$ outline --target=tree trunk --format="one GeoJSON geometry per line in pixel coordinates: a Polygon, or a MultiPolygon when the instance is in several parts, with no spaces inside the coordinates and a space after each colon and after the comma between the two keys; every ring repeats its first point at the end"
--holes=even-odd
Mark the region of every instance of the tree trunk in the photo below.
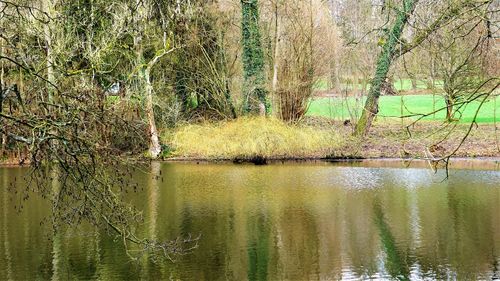
{"type": "MultiPolygon", "coordinates": [[[[55,83],[54,66],[53,68],[54,59],[52,45],[52,38],[50,28],[50,21],[53,19],[49,19],[49,22],[45,23],[43,27],[44,32],[44,36],[46,47],[46,64],[47,80],[48,102],[53,102],[53,86],[55,83]]],[[[48,15],[51,15],[52,5],[51,0],[42,0],[42,11],[48,15]]]]}
{"type": "MultiPolygon", "coordinates": [[[[4,112],[3,111],[3,94],[4,74],[4,60],[0,60],[0,113],[4,112]]],[[[7,136],[1,132],[0,137],[1,135],[0,154],[0,158],[2,158],[4,154],[5,146],[6,148],[7,136]]],[[[3,54],[3,38],[0,38],[0,56],[4,55],[3,54]]],[[[0,127],[3,127],[3,119],[0,119],[0,127]]]]}
{"type": "Polygon", "coordinates": [[[280,28],[279,21],[278,16],[279,18],[278,9],[278,2],[276,2],[275,5],[275,30],[274,39],[275,43],[274,58],[273,75],[272,86],[272,90],[275,96],[277,91],[278,77],[278,70],[279,44],[280,46],[279,41],[280,34],[279,36],[280,28]]]}
{"type": "Polygon", "coordinates": [[[498,132],[497,121],[497,97],[499,96],[495,95],[493,99],[494,99],[493,115],[494,127],[495,134],[495,138],[497,149],[497,150],[500,154],[500,143],[498,137],[497,130],[498,132]]]}
{"type": "MultiPolygon", "coordinates": [[[[144,85],[145,95],[146,100],[145,109],[146,115],[147,117],[150,136],[150,142],[149,153],[151,158],[156,159],[161,152],[161,145],[159,140],[159,136],[156,125],[154,113],[153,96],[153,86],[151,82],[151,76],[150,78],[151,71],[155,64],[164,56],[174,51],[175,48],[166,49],[158,51],[156,56],[149,61],[146,66],[141,67],[139,76],[140,74],[141,85],[144,85]]],[[[144,62],[142,51],[139,56],[144,62]]]]}
{"type": "MultiPolygon", "coordinates": [[[[138,75],[139,89],[144,91],[145,99],[145,111],[148,125],[150,141],[149,148],[149,156],[153,159],[157,159],[161,151],[161,147],[155,120],[153,104],[153,88],[150,75],[151,73],[151,69],[160,58],[173,50],[174,49],[168,50],[164,49],[163,52],[157,55],[146,64],[146,62],[142,45],[144,30],[140,29],[134,39],[134,46],[136,53],[136,61],[139,71],[138,75]]],[[[134,19],[136,24],[143,27],[147,19],[147,11],[144,3],[141,3],[141,0],[136,0],[138,7],[134,19]]]]}
{"type": "Polygon", "coordinates": [[[243,56],[244,83],[243,87],[244,99],[244,110],[248,113],[258,114],[262,112],[261,108],[264,107],[266,114],[270,114],[270,104],[268,100],[268,92],[266,88],[266,76],[264,70],[264,55],[261,42],[261,38],[259,24],[258,0],[241,0],[242,18],[242,34],[243,56]]]}
{"type": "Polygon", "coordinates": [[[416,91],[414,90],[417,90],[417,81],[416,76],[412,75],[411,79],[412,89],[412,90],[416,91]]]}
{"type": "Polygon", "coordinates": [[[340,64],[338,56],[337,51],[335,51],[335,55],[333,68],[332,73],[333,77],[331,77],[332,86],[331,88],[333,89],[335,94],[340,96],[341,94],[341,82],[340,75],[341,71],[340,70],[340,64]]]}
{"type": "Polygon", "coordinates": [[[158,158],[158,157],[161,152],[161,145],[160,145],[158,133],[155,121],[153,103],[153,87],[150,78],[150,70],[151,70],[148,66],[145,70],[141,70],[142,74],[145,84],[145,97],[146,99],[145,110],[148,122],[149,131],[150,135],[150,142],[149,151],[150,157],[154,159],[158,158]]]}
{"type": "Polygon", "coordinates": [[[237,117],[236,110],[233,103],[231,96],[231,93],[228,79],[225,79],[224,84],[225,82],[225,93],[226,101],[229,107],[230,113],[232,118],[234,119],[237,117]]]}
{"type": "Polygon", "coordinates": [[[400,43],[400,37],[408,20],[414,9],[415,5],[418,0],[404,0],[402,11],[398,12],[397,17],[380,54],[378,59],[374,78],[373,79],[361,117],[356,126],[355,135],[360,136],[364,136],[368,133],[374,118],[378,111],[378,104],[382,85],[386,78],[392,63],[395,58],[395,52],[396,48],[400,43]]]}
{"type": "Polygon", "coordinates": [[[453,115],[454,117],[453,110],[454,104],[453,99],[448,96],[446,96],[445,98],[446,108],[447,106],[446,117],[446,121],[451,122],[453,121],[453,115]]]}
{"type": "Polygon", "coordinates": [[[431,58],[430,63],[430,70],[429,75],[430,81],[428,87],[429,89],[434,91],[435,89],[435,63],[433,58],[431,58]]]}

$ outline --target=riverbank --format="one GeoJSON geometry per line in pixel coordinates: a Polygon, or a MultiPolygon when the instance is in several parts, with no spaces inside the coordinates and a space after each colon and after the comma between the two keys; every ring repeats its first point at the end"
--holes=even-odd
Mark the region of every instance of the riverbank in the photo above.
{"type": "Polygon", "coordinates": [[[14,166],[18,166],[29,165],[29,161],[25,158],[25,153],[22,152],[18,150],[14,151],[9,151],[7,150],[3,152],[3,155],[0,154],[0,166],[5,167],[14,166]]]}
{"type": "Polygon", "coordinates": [[[445,156],[460,148],[454,153],[454,157],[470,158],[485,157],[500,157],[499,132],[493,124],[482,124],[474,126],[468,137],[461,143],[469,128],[469,124],[457,124],[453,130],[441,129],[442,122],[423,121],[416,124],[408,130],[409,123],[404,124],[399,120],[388,121],[387,119],[375,122],[370,134],[363,140],[352,138],[352,125],[325,118],[309,117],[298,124],[288,125],[278,120],[251,118],[232,121],[185,126],[163,134],[163,141],[170,148],[164,158],[168,160],[248,161],[276,160],[355,159],[400,158],[404,159],[415,158],[424,158],[445,156]]]}
{"type": "MultiPolygon", "coordinates": [[[[161,159],[169,161],[212,161],[251,162],[262,164],[271,161],[323,160],[362,159],[417,159],[446,156],[455,151],[459,145],[460,147],[452,156],[467,159],[482,158],[493,159],[500,158],[500,129],[493,124],[484,123],[473,127],[468,137],[460,145],[470,126],[469,124],[456,124],[454,130],[442,129],[443,122],[429,121],[421,121],[408,129],[409,122],[403,123],[400,119],[376,121],[367,137],[362,140],[352,137],[352,126],[349,122],[345,123],[322,117],[308,117],[296,124],[288,124],[273,118],[240,118],[236,120],[213,123],[190,124],[161,132],[164,151],[161,159]]],[[[19,165],[23,155],[18,152],[10,152],[0,161],[0,165],[19,165]]],[[[22,164],[28,165],[26,158],[22,164]]]]}

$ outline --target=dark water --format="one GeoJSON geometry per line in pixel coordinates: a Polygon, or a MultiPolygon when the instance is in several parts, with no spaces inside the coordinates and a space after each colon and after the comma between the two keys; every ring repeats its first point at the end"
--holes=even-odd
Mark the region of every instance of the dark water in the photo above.
{"type": "Polygon", "coordinates": [[[44,201],[32,198],[21,213],[16,212],[17,199],[7,191],[9,181],[20,182],[26,170],[14,168],[0,168],[0,280],[7,280],[283,280],[394,279],[451,279],[468,280],[500,278],[500,171],[455,170],[448,181],[442,182],[442,174],[437,176],[425,169],[347,167],[330,164],[289,164],[264,166],[234,165],[156,164],[152,169],[156,174],[161,169],[162,175],[158,181],[147,175],[138,175],[136,179],[147,187],[132,202],[144,211],[145,224],[141,231],[143,235],[157,239],[170,239],[190,233],[202,235],[199,248],[175,262],[156,262],[147,256],[141,257],[138,262],[130,262],[122,244],[104,233],[89,227],[78,228],[55,235],[39,222],[50,213],[44,201]]]}

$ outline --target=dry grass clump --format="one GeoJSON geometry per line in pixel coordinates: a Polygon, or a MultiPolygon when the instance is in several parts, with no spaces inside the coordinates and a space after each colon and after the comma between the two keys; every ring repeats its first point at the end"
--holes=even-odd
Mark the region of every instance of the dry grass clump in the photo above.
{"type": "Polygon", "coordinates": [[[275,158],[290,158],[323,157],[331,154],[342,146],[342,137],[331,128],[315,128],[304,125],[291,125],[273,118],[240,118],[236,120],[218,123],[208,123],[200,125],[189,125],[182,127],[175,131],[168,142],[173,151],[171,156],[176,157],[211,159],[250,159],[254,157],[275,158]]]}

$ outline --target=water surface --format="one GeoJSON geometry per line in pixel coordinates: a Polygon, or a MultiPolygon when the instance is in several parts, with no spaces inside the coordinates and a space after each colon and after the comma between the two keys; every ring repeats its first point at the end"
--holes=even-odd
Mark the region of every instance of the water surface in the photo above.
{"type": "Polygon", "coordinates": [[[199,248],[175,262],[157,262],[144,254],[137,263],[130,261],[122,244],[103,232],[85,226],[54,235],[47,225],[39,223],[50,214],[48,204],[36,196],[30,199],[21,212],[17,211],[20,199],[12,191],[10,183],[20,186],[27,169],[0,167],[0,280],[240,280],[263,280],[414,279],[500,279],[500,172],[493,170],[452,170],[449,180],[443,182],[443,173],[433,174],[430,170],[421,168],[381,168],[358,165],[345,166],[329,163],[279,164],[264,166],[221,164],[169,163],[154,163],[151,169],[159,177],[138,173],[135,177],[145,189],[128,199],[144,212],[145,221],[139,232],[148,238],[164,240],[201,232],[199,248]]]}

